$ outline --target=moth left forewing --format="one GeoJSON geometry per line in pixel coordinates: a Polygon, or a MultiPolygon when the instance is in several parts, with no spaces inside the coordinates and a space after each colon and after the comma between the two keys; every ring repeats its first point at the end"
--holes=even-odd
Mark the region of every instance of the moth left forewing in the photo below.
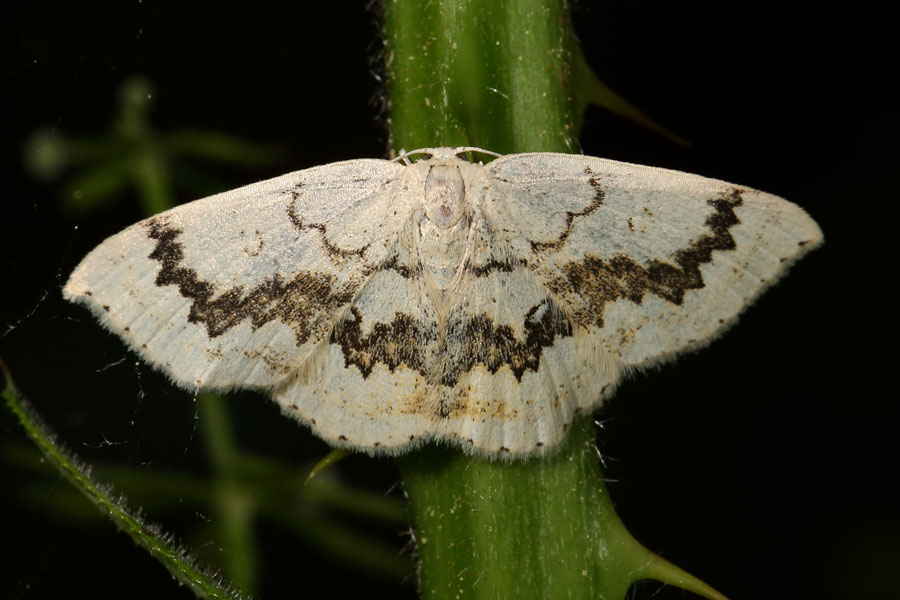
{"type": "Polygon", "coordinates": [[[342,163],[296,172],[184,205],[145,220],[106,240],[78,265],[64,289],[66,298],[86,305],[149,362],[189,389],[275,388],[299,368],[361,284],[367,262],[380,260],[378,238],[391,235],[392,185],[402,167],[387,161],[365,161],[342,163]],[[333,220],[367,211],[366,235],[342,235],[333,220]],[[346,182],[349,173],[359,174],[354,181],[346,182]]]}

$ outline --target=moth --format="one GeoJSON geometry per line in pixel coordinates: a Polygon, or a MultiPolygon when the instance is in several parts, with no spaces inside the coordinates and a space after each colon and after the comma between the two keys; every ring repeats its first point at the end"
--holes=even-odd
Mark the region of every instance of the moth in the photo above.
{"type": "Polygon", "coordinates": [[[331,444],[378,454],[395,454],[430,440],[449,442],[477,455],[525,457],[557,448],[576,414],[594,408],[612,395],[623,377],[709,343],[734,323],[740,313],[798,259],[824,241],[819,227],[801,208],[774,195],[696,175],[579,155],[530,153],[500,156],[486,165],[463,160],[462,153],[488,151],[466,148],[426,148],[402,155],[400,160],[352,159],[303,170],[183,205],[138,223],[104,241],[79,264],[62,291],[66,299],[84,305],[145,360],[188,391],[254,389],[271,395],[283,410],[331,444]]]}

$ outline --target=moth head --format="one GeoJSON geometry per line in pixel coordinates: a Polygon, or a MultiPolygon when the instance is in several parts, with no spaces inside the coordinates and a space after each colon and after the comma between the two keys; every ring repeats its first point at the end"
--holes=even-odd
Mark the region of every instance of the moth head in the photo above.
{"type": "Polygon", "coordinates": [[[392,160],[401,161],[408,165],[411,164],[409,157],[421,154],[424,159],[436,159],[440,161],[459,158],[459,156],[468,152],[488,155],[496,158],[502,156],[501,154],[488,150],[472,146],[463,146],[459,147],[446,147],[424,148],[416,149],[411,151],[401,150],[398,156],[392,160]]]}
{"type": "Polygon", "coordinates": [[[445,229],[453,226],[462,218],[467,209],[465,181],[458,166],[437,164],[431,166],[425,180],[424,193],[424,207],[427,218],[439,228],[445,229]]]}

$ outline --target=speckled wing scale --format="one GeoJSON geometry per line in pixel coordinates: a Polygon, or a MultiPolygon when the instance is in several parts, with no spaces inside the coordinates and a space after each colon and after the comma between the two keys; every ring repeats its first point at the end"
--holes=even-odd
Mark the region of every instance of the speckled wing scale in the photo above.
{"type": "Polygon", "coordinates": [[[248,388],[269,392],[283,409],[331,443],[374,453],[396,453],[428,440],[450,441],[473,453],[489,456],[528,456],[558,447],[576,412],[593,408],[612,394],[624,375],[709,343],[794,261],[823,241],[819,228],[799,207],[769,194],[694,175],[576,155],[537,153],[504,156],[484,166],[457,158],[462,149],[435,148],[418,151],[427,157],[411,164],[380,160],[352,160],[301,171],[181,206],[135,225],[101,243],[76,269],[64,289],[65,298],[84,304],[150,363],[190,390],[248,388]]]}

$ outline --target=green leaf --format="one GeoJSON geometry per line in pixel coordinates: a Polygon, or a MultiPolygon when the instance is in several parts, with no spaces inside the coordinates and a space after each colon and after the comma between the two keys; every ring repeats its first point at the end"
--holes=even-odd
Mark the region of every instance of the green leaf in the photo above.
{"type": "Polygon", "coordinates": [[[587,63],[580,48],[576,46],[571,49],[572,63],[571,70],[573,85],[573,101],[575,106],[576,124],[576,130],[580,129],[584,111],[589,104],[597,105],[632,121],[650,131],[668,139],[673,142],[682,146],[690,146],[689,141],[661,125],[644,113],[613,90],[596,76],[587,63]]]}

